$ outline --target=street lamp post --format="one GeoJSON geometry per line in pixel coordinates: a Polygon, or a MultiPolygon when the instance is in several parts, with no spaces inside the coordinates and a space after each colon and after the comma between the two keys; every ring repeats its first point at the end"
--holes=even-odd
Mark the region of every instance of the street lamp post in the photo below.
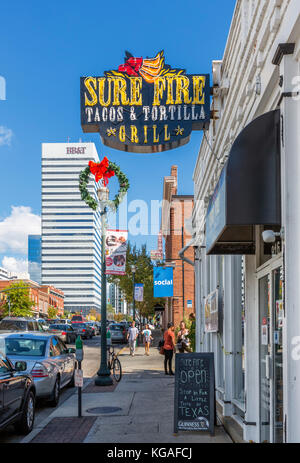
{"type": "Polygon", "coordinates": [[[95,385],[100,386],[105,386],[112,385],[113,381],[110,374],[110,371],[107,365],[107,349],[106,326],[107,317],[106,286],[106,260],[105,251],[106,229],[106,219],[107,209],[104,205],[103,201],[108,200],[109,189],[103,186],[98,189],[98,197],[100,202],[101,210],[101,233],[102,237],[101,248],[102,268],[101,277],[101,363],[95,381],[95,385]]]}
{"type": "Polygon", "coordinates": [[[135,322],[135,277],[136,267],[135,265],[131,265],[131,269],[133,276],[133,319],[135,322]]]}

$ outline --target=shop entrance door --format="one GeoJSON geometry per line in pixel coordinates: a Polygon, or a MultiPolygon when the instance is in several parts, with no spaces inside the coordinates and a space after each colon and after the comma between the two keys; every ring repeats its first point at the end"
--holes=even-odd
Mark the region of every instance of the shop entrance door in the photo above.
{"type": "Polygon", "coordinates": [[[282,336],[283,312],[283,278],[281,260],[276,258],[270,262],[266,268],[258,273],[259,318],[259,357],[260,393],[260,442],[283,442],[283,399],[282,336]]]}

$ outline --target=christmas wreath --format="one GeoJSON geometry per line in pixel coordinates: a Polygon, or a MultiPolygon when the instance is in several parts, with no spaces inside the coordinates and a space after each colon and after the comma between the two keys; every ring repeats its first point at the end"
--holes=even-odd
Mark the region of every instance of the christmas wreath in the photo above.
{"type": "Polygon", "coordinates": [[[95,182],[102,180],[104,186],[107,186],[109,177],[116,176],[119,182],[119,189],[113,200],[106,200],[102,202],[116,212],[116,210],[129,189],[129,182],[125,174],[123,173],[118,165],[110,161],[105,157],[100,163],[94,163],[93,161],[89,161],[89,166],[82,170],[79,176],[79,189],[81,194],[81,198],[88,206],[94,210],[96,210],[98,206],[98,202],[91,196],[87,188],[90,178],[91,172],[95,177],[95,182]]]}

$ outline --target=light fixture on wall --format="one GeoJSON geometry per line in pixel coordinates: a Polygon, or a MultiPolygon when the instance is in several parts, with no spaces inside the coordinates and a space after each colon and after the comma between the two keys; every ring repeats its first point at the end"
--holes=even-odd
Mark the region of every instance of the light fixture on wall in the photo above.
{"type": "Polygon", "coordinates": [[[284,229],[282,228],[280,232],[275,232],[272,230],[265,230],[262,234],[263,241],[266,243],[273,243],[276,241],[276,237],[280,237],[280,239],[284,239],[284,229]]]}

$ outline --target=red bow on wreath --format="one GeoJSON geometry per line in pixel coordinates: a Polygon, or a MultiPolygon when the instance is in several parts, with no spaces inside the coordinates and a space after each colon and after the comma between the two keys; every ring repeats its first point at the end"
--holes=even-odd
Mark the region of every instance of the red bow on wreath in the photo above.
{"type": "Polygon", "coordinates": [[[103,179],[104,185],[107,186],[109,178],[115,175],[115,173],[113,170],[109,170],[109,162],[108,160],[105,156],[102,161],[99,163],[94,163],[93,161],[89,161],[89,165],[90,171],[95,177],[96,182],[97,182],[101,179],[103,179]]]}

